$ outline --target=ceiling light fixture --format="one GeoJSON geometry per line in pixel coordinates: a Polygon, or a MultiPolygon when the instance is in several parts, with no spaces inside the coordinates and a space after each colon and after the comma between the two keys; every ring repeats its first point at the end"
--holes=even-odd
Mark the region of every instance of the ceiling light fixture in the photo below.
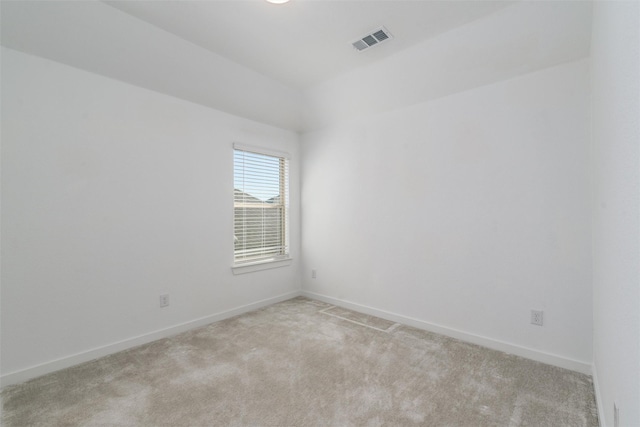
{"type": "Polygon", "coordinates": [[[265,0],[268,2],[274,4],[283,4],[288,2],[290,0],[265,0]]]}

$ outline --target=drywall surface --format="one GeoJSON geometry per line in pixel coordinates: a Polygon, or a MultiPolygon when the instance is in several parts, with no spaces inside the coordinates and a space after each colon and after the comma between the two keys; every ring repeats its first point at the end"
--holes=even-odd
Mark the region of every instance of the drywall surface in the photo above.
{"type": "Polygon", "coordinates": [[[299,185],[298,136],[293,132],[274,128],[37,57],[2,48],[2,372],[3,376],[221,313],[299,290],[299,185]],[[291,266],[234,276],[231,270],[233,255],[233,142],[286,151],[291,154],[291,249],[294,260],[291,266]],[[159,308],[159,294],[170,294],[170,307],[159,308]]]}
{"type": "MultiPolygon", "coordinates": [[[[306,101],[306,129],[319,129],[336,121],[361,117],[424,102],[483,85],[489,84],[559,64],[587,57],[589,53],[591,21],[591,2],[534,2],[519,3],[401,51],[383,60],[317,85],[305,91],[306,101]]],[[[387,46],[392,47],[393,39],[387,46]]]]}
{"type": "Polygon", "coordinates": [[[589,365],[592,357],[592,320],[589,158],[589,61],[581,60],[391,112],[336,123],[302,137],[303,291],[358,305],[549,354],[589,365]],[[530,309],[544,310],[544,327],[530,325],[530,309]]]}
{"type": "Polygon", "coordinates": [[[302,119],[300,114],[302,97],[298,91],[263,75],[112,7],[100,1],[47,1],[2,2],[2,46],[43,57],[149,89],[181,98],[242,117],[289,129],[300,129],[302,119]]]}
{"type": "Polygon", "coordinates": [[[617,403],[620,413],[619,426],[640,426],[640,165],[640,2],[596,2],[594,9],[594,22],[592,52],[592,118],[594,175],[593,226],[594,336],[594,373],[603,427],[614,426],[613,404],[617,403]]]}

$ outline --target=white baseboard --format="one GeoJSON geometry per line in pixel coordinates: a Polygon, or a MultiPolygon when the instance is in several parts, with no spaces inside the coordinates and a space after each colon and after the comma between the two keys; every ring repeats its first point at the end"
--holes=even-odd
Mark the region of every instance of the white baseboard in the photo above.
{"type": "Polygon", "coordinates": [[[592,376],[594,389],[595,397],[597,407],[599,426],[602,427],[607,427],[606,420],[604,414],[605,414],[601,395],[600,391],[600,387],[598,379],[597,370],[595,363],[592,363],[592,376]]]}
{"type": "Polygon", "coordinates": [[[24,382],[30,379],[102,357],[121,351],[184,332],[194,328],[206,325],[293,298],[301,295],[300,290],[266,299],[180,324],[167,328],[131,338],[79,353],[10,373],[5,374],[0,377],[0,385],[3,387],[24,382]]]}
{"type": "Polygon", "coordinates": [[[121,341],[17,371],[8,373],[0,377],[0,383],[2,387],[20,383],[24,381],[98,358],[164,338],[202,326],[296,297],[301,295],[360,312],[444,335],[486,347],[593,376],[598,412],[601,426],[605,426],[604,422],[596,370],[591,364],[519,346],[412,318],[308,291],[296,291],[249,304],[160,330],[121,341]]]}
{"type": "Polygon", "coordinates": [[[339,299],[303,290],[301,295],[338,306],[410,326],[447,336],[496,350],[555,366],[586,374],[591,376],[591,363],[572,359],[557,355],[544,352],[477,335],[416,319],[339,299]]]}

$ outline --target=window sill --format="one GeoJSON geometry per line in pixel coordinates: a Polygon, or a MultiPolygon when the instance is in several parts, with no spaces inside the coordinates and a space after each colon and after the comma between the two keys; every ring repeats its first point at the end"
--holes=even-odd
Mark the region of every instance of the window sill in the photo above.
{"type": "Polygon", "coordinates": [[[240,264],[232,266],[232,271],[234,275],[243,274],[258,271],[288,266],[292,263],[292,259],[290,258],[283,259],[265,260],[252,263],[240,264]]]}

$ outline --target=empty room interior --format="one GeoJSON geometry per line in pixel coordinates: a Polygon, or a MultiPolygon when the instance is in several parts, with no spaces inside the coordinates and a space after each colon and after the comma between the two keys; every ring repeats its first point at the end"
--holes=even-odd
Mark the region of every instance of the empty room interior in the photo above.
{"type": "Polygon", "coordinates": [[[0,371],[3,425],[204,425],[339,426],[356,425],[640,427],[640,3],[636,1],[398,1],[250,0],[216,1],[1,1],[1,206],[0,371]]]}

